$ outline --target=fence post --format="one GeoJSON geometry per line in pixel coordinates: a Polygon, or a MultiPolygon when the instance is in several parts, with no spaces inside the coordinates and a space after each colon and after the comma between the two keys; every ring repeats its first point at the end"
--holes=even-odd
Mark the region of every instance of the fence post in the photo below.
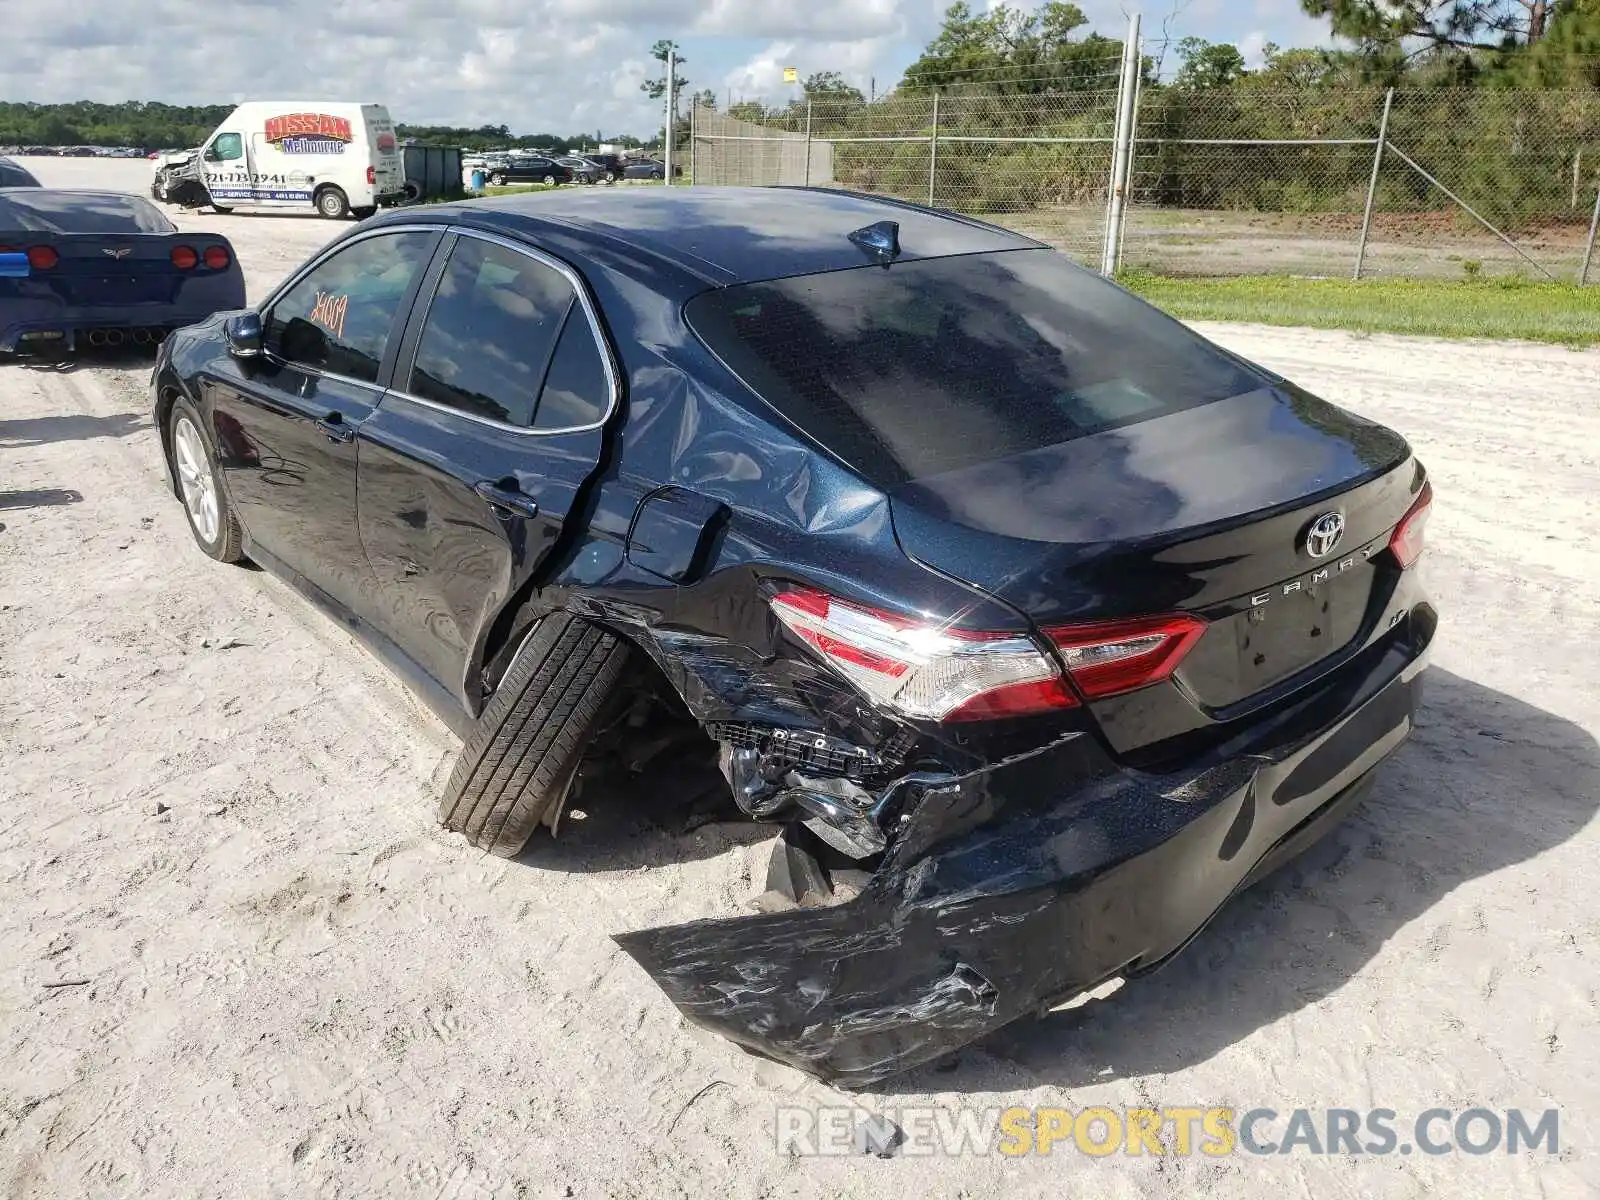
{"type": "Polygon", "coordinates": [[[1134,100],[1131,112],[1127,141],[1128,151],[1124,182],[1125,206],[1119,229],[1113,273],[1120,272],[1128,218],[1128,213],[1132,198],[1132,180],[1136,168],[1137,150],[1137,134],[1142,96],[1142,37],[1136,51],[1137,62],[1134,100]]]}
{"type": "Polygon", "coordinates": [[[805,141],[804,186],[809,187],[811,174],[812,134],[812,118],[813,104],[808,98],[806,113],[805,141]]]}
{"type": "Polygon", "coordinates": [[[1386,92],[1363,219],[1358,245],[1358,253],[1353,275],[1354,280],[1361,280],[1365,255],[1375,203],[1376,191],[1379,180],[1381,166],[1386,147],[1387,130],[1394,92],[1392,86],[1386,92]]]}
{"type": "Polygon", "coordinates": [[[1132,109],[1138,76],[1139,60],[1138,51],[1140,16],[1136,13],[1130,16],[1128,31],[1125,39],[1118,95],[1118,107],[1114,138],[1112,169],[1109,182],[1108,216],[1103,245],[1101,275],[1108,276],[1114,275],[1124,212],[1123,182],[1129,150],[1127,139],[1132,123],[1132,109]]]}
{"type": "Polygon", "coordinates": [[[1590,269],[1594,255],[1597,231],[1600,230],[1600,186],[1597,186],[1596,200],[1588,236],[1586,249],[1579,280],[1579,287],[1587,286],[1590,269]]]}
{"type": "Polygon", "coordinates": [[[935,187],[937,164],[939,121],[939,94],[936,90],[933,95],[932,132],[930,139],[930,162],[928,186],[928,207],[933,208],[935,204],[935,187]]]}

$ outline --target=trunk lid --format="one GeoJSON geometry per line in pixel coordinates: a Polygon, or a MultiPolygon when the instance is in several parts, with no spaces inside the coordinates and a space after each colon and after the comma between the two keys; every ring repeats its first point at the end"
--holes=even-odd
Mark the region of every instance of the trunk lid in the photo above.
{"type": "Polygon", "coordinates": [[[1092,436],[902,484],[890,496],[897,534],[911,558],[994,594],[1027,614],[1040,627],[1173,612],[1201,615],[1208,627],[1168,682],[1090,704],[1115,750],[1133,751],[1240,716],[1335,662],[1381,614],[1399,568],[1382,552],[1421,484],[1402,437],[1284,383],[1092,436]],[[1316,555],[1307,543],[1313,522],[1336,513],[1344,528],[1335,545],[1316,555]]]}

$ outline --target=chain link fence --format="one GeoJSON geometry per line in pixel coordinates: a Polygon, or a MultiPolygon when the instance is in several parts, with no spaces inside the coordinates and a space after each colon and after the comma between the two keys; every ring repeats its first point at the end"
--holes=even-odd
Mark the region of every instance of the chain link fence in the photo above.
{"type": "MultiPolygon", "coordinates": [[[[1111,236],[1119,269],[1204,277],[1267,274],[1457,278],[1492,276],[1596,282],[1595,236],[1600,217],[1600,93],[1502,89],[1265,88],[1246,80],[1227,88],[1192,90],[1143,84],[1134,98],[1125,215],[1111,236]]],[[[697,109],[688,139],[700,184],[810,184],[889,194],[979,217],[1040,239],[1099,269],[1114,207],[1109,201],[1120,93],[1114,85],[1090,90],[1003,94],[983,86],[887,96],[873,102],[800,102],[778,111],[737,105],[734,116],[697,109]]]]}

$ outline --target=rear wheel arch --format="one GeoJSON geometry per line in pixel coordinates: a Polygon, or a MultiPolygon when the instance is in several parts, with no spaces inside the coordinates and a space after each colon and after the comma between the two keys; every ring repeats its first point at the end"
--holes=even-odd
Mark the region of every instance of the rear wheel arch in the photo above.
{"type": "Polygon", "coordinates": [[[181,493],[174,464],[171,428],[171,417],[173,409],[180,399],[196,403],[169,372],[163,374],[158,384],[154,416],[156,425],[160,435],[169,488],[181,500],[181,493]]]}

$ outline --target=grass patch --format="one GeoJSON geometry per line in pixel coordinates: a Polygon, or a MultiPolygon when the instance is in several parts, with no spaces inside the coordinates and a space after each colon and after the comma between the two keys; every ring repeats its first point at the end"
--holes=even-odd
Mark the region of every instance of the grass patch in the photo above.
{"type": "Polygon", "coordinates": [[[1579,346],[1600,344],[1600,287],[1525,281],[1516,278],[1457,281],[1401,280],[1321,280],[1275,276],[1210,279],[1175,278],[1130,271],[1119,278],[1122,284],[1181,319],[1256,323],[1455,338],[1520,339],[1579,346]]]}

